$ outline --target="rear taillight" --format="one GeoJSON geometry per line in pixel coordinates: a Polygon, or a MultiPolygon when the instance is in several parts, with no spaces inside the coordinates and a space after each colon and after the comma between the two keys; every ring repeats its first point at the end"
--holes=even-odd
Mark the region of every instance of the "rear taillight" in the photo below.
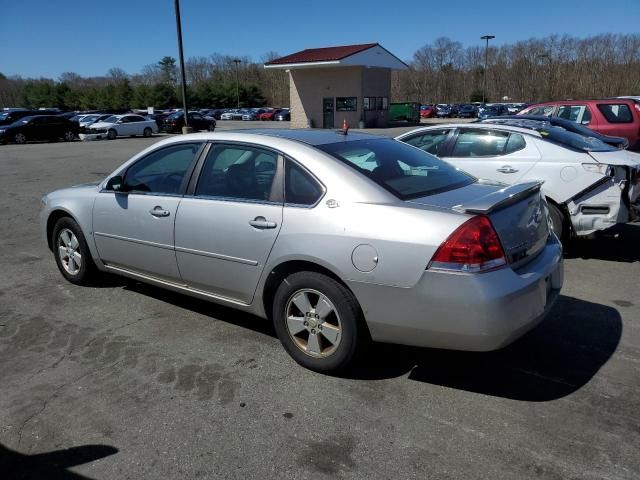
{"type": "Polygon", "coordinates": [[[505,254],[497,234],[488,217],[481,215],[472,218],[457,228],[437,250],[428,267],[430,269],[452,270],[461,272],[480,273],[495,269],[506,264],[505,254]]]}

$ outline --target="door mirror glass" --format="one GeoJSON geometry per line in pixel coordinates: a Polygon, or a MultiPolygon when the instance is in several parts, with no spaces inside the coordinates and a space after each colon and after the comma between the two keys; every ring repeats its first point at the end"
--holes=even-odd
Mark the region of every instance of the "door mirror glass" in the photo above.
{"type": "Polygon", "coordinates": [[[119,175],[110,178],[107,183],[106,188],[106,190],[108,190],[116,192],[125,192],[126,190],[123,179],[123,177],[119,175]]]}

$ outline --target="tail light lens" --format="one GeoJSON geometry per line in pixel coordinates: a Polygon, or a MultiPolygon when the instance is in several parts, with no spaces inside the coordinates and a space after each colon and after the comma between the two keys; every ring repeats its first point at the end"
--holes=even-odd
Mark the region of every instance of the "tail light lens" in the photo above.
{"type": "Polygon", "coordinates": [[[474,273],[482,273],[506,265],[505,253],[495,230],[488,217],[481,215],[472,218],[456,229],[438,249],[427,268],[474,273]]]}

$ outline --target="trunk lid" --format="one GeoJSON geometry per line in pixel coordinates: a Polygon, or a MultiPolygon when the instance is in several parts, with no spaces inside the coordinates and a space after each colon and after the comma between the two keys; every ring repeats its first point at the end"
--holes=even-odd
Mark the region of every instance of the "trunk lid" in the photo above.
{"type": "Polygon", "coordinates": [[[609,165],[630,167],[636,169],[640,169],[640,154],[635,153],[625,150],[615,150],[617,151],[597,152],[589,152],[590,156],[599,163],[609,165]]]}
{"type": "Polygon", "coordinates": [[[411,200],[414,203],[453,210],[459,212],[474,215],[486,215],[491,221],[500,239],[508,262],[513,269],[531,260],[544,248],[550,232],[547,217],[546,206],[540,191],[541,182],[529,182],[508,186],[480,181],[460,189],[411,200]]]}

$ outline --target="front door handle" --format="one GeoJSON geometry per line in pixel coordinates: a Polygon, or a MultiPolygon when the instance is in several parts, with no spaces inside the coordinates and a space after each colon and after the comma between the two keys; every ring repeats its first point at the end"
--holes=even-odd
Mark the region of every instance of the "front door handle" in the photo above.
{"type": "Polygon", "coordinates": [[[167,217],[171,214],[170,213],[169,211],[165,210],[160,206],[156,206],[148,212],[153,216],[156,217],[167,217]]]}
{"type": "Polygon", "coordinates": [[[254,219],[249,221],[249,224],[255,228],[260,229],[272,229],[277,227],[277,223],[276,222],[268,221],[263,216],[259,216],[254,219]]]}
{"type": "Polygon", "coordinates": [[[508,165],[505,165],[501,167],[496,169],[498,172],[505,173],[514,173],[518,172],[518,169],[514,169],[512,166],[508,165]]]}

